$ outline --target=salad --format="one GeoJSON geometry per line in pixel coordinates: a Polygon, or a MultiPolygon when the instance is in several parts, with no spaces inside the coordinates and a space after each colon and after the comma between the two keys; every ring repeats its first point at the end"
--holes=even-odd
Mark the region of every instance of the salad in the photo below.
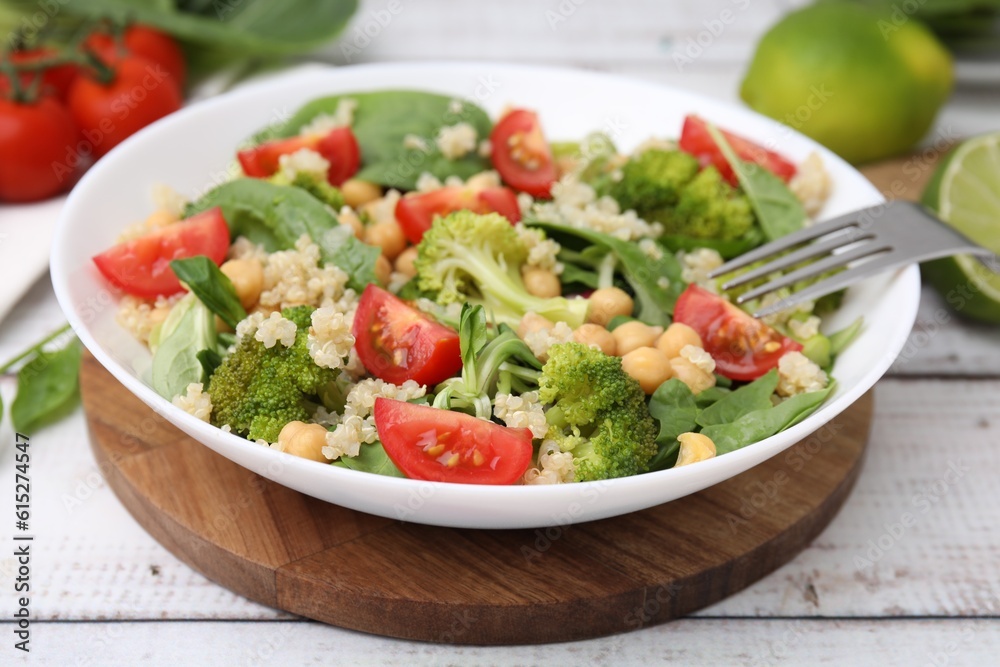
{"type": "Polygon", "coordinates": [[[435,481],[482,484],[549,484],[604,480],[689,465],[751,444],[799,422],[822,404],[835,385],[829,373],[836,355],[859,333],[861,321],[829,337],[820,332],[821,316],[837,305],[837,295],[758,321],[737,305],[707,274],[733,256],[808,224],[826,199],[831,183],[817,154],[799,164],[693,114],[686,117],[678,139],[652,138],[626,154],[605,133],[551,143],[535,111],[510,108],[494,121],[474,103],[428,92],[391,90],[324,97],[309,102],[280,127],[269,127],[234,149],[234,177],[189,201],[163,185],[154,191],[158,207],[148,218],[125,229],[116,245],[93,257],[98,270],[122,293],[117,321],[152,351],[148,382],[160,394],[195,417],[255,443],[321,463],[377,474],[435,481]]]}

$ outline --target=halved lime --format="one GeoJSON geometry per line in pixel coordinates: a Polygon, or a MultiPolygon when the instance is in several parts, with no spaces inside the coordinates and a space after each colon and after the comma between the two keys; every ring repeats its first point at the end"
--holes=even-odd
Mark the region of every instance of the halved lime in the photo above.
{"type": "MultiPolygon", "coordinates": [[[[969,139],[959,145],[942,161],[924,191],[921,202],[937,213],[942,220],[992,252],[1000,255],[1000,131],[969,139]]],[[[923,275],[945,298],[949,305],[962,315],[990,322],[1000,323],[1000,276],[974,257],[963,255],[927,263],[922,266],[923,275]]]]}

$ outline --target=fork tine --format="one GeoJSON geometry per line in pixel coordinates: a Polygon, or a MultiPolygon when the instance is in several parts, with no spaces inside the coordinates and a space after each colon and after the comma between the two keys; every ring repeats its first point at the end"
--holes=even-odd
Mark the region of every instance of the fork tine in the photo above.
{"type": "Polygon", "coordinates": [[[799,230],[741,255],[724,264],[710,273],[709,277],[714,278],[765,259],[800,244],[839,230],[857,222],[858,214],[864,211],[856,211],[799,230]]]}
{"type": "Polygon", "coordinates": [[[772,273],[785,270],[807,259],[821,255],[825,255],[841,247],[854,242],[874,238],[870,233],[857,234],[858,230],[853,227],[848,227],[833,233],[830,237],[801,247],[762,266],[755,268],[732,279],[721,286],[724,291],[755,281],[772,273]]]}
{"type": "Polygon", "coordinates": [[[743,303],[785,287],[789,287],[802,280],[814,277],[830,270],[842,267],[853,261],[865,258],[874,254],[889,251],[891,248],[876,241],[868,241],[841,253],[829,256],[794,271],[788,273],[774,280],[750,290],[737,298],[737,303],[743,303]]]}
{"type": "Polygon", "coordinates": [[[880,258],[869,261],[848,269],[796,292],[780,301],[762,308],[753,313],[754,318],[765,317],[808,301],[813,301],[821,297],[835,292],[863,279],[889,269],[897,268],[912,263],[912,260],[894,252],[880,258]]]}

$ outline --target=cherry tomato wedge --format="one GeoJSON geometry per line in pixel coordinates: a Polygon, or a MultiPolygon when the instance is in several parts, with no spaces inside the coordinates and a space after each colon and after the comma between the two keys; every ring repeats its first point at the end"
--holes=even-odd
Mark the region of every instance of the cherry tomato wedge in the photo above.
{"type": "Polygon", "coordinates": [[[801,351],[802,345],[780,333],[719,296],[696,285],[689,285],[675,303],[674,320],[692,327],[700,336],[704,344],[704,349],[716,360],[716,372],[731,379],[744,381],[756,379],[775,367],[782,356],[790,351],[801,351]]]}
{"type": "Polygon", "coordinates": [[[514,223],[520,221],[520,210],[515,192],[505,187],[491,187],[480,189],[453,186],[422,193],[410,194],[400,199],[395,209],[395,216],[407,238],[414,244],[419,243],[424,233],[429,230],[435,217],[444,216],[459,210],[469,210],[479,214],[494,212],[502,215],[514,223]]]}
{"type": "Polygon", "coordinates": [[[266,142],[255,147],[238,152],[237,156],[245,175],[257,178],[267,178],[279,170],[281,155],[290,154],[304,148],[316,151],[331,163],[326,177],[331,185],[338,186],[355,174],[360,166],[360,150],[356,139],[350,127],[337,127],[322,135],[305,135],[266,142]]]}
{"type": "Polygon", "coordinates": [[[529,429],[506,427],[461,413],[379,397],[375,400],[374,415],[379,438],[391,460],[408,477],[422,480],[457,483],[506,485],[516,482],[528,469],[533,455],[532,435],[529,429]]]}
{"type": "MultiPolygon", "coordinates": [[[[697,116],[689,115],[685,118],[679,143],[680,149],[698,158],[702,166],[714,165],[725,179],[733,185],[737,185],[737,179],[730,165],[708,131],[706,122],[697,116]]],[[[794,164],[782,156],[738,135],[719,129],[739,158],[745,161],[754,162],[771,172],[786,182],[794,176],[797,170],[794,164]]]]}
{"type": "Polygon", "coordinates": [[[540,198],[549,198],[551,187],[557,179],[557,170],[550,147],[543,135],[537,113],[519,108],[507,113],[494,127],[490,136],[492,147],[491,161],[504,181],[514,188],[540,198]]]}
{"type": "Polygon", "coordinates": [[[93,259],[99,270],[108,280],[128,293],[142,298],[151,299],[161,295],[170,295],[182,291],[182,286],[169,264],[172,260],[200,255],[206,256],[219,265],[225,259],[230,243],[229,229],[220,209],[216,207],[198,214],[186,220],[160,228],[141,237],[121,243],[97,255],[93,259]]]}
{"type": "Polygon", "coordinates": [[[411,379],[422,385],[434,385],[456,374],[462,366],[458,333],[450,328],[435,321],[428,316],[399,298],[373,284],[368,284],[361,296],[352,329],[356,342],[355,347],[360,359],[367,370],[380,379],[397,385],[411,379]]]}

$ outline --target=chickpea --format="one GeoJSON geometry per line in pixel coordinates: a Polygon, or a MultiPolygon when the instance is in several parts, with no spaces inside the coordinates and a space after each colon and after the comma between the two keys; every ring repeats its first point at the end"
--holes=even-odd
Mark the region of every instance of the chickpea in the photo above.
{"type": "Polygon", "coordinates": [[[229,260],[222,264],[220,269],[232,282],[240,302],[244,309],[250,309],[258,300],[262,290],[264,278],[263,269],[260,259],[237,259],[229,260]]]}
{"type": "Polygon", "coordinates": [[[396,257],[395,264],[395,270],[400,273],[412,278],[416,275],[415,261],[418,254],[418,250],[416,246],[410,246],[404,250],[396,257]]]}
{"type": "Polygon", "coordinates": [[[536,267],[530,267],[523,271],[522,277],[527,291],[534,296],[545,298],[553,298],[561,295],[562,291],[562,287],[558,278],[552,271],[536,267]]]}
{"type": "Polygon", "coordinates": [[[215,314],[214,319],[214,325],[217,333],[231,333],[234,331],[222,318],[215,314]]]}
{"type": "Polygon", "coordinates": [[[574,331],[573,337],[576,342],[589,346],[598,348],[605,354],[611,356],[616,356],[617,344],[612,334],[603,327],[593,323],[587,323],[582,325],[574,331]]]}
{"type": "Polygon", "coordinates": [[[622,369],[629,375],[638,381],[644,392],[648,395],[652,394],[662,383],[670,379],[673,375],[670,361],[663,352],[654,347],[640,347],[629,352],[622,357],[622,369]]]}
{"type": "Polygon", "coordinates": [[[672,359],[680,356],[680,350],[689,344],[703,349],[703,343],[699,335],[690,326],[677,322],[672,323],[656,341],[656,347],[662,351],[668,358],[672,359]]]}
{"type": "Polygon", "coordinates": [[[382,191],[380,186],[374,183],[357,179],[349,179],[340,185],[340,189],[348,206],[356,208],[382,197],[382,191]]]}
{"type": "Polygon", "coordinates": [[[699,433],[688,432],[680,435],[677,438],[680,443],[678,457],[674,467],[678,467],[694,463],[712,458],[716,456],[716,447],[714,442],[708,437],[699,433]]]}
{"type": "Polygon", "coordinates": [[[384,254],[380,254],[376,261],[374,269],[375,269],[376,278],[383,287],[388,284],[390,280],[392,271],[392,264],[384,254]]]}
{"type": "Polygon", "coordinates": [[[366,227],[364,242],[381,248],[383,253],[390,261],[395,259],[407,246],[407,241],[399,224],[392,219],[374,223],[366,227]]]}
{"type": "Polygon", "coordinates": [[[497,187],[501,185],[497,172],[488,170],[469,177],[465,183],[465,187],[474,190],[493,187],[497,187]]]}
{"type": "Polygon", "coordinates": [[[705,371],[694,364],[689,360],[683,357],[677,357],[670,360],[670,364],[673,370],[674,376],[686,384],[691,389],[692,393],[697,394],[715,385],[716,381],[714,374],[705,371]]]}
{"type": "Polygon", "coordinates": [[[651,327],[639,321],[632,321],[621,324],[610,333],[615,337],[618,356],[622,356],[640,347],[651,347],[663,331],[662,327],[651,327]]]}
{"type": "Polygon", "coordinates": [[[148,216],[145,222],[145,226],[150,229],[154,229],[166,226],[174,223],[178,221],[178,216],[172,212],[165,209],[158,209],[148,216]]]}
{"type": "Polygon", "coordinates": [[[171,306],[160,306],[151,310],[147,318],[148,325],[151,329],[162,323],[169,314],[171,310],[171,306]]]}
{"type": "Polygon", "coordinates": [[[345,224],[351,227],[356,238],[360,240],[364,240],[365,234],[365,227],[357,214],[345,205],[338,214],[338,219],[341,224],[345,224]]]}
{"type": "Polygon", "coordinates": [[[553,322],[544,317],[532,312],[528,312],[524,316],[519,324],[517,332],[519,337],[523,340],[528,334],[546,329],[550,329],[554,326],[553,322]]]}
{"type": "Polygon", "coordinates": [[[612,318],[619,315],[630,316],[634,308],[634,301],[624,290],[615,287],[597,289],[589,298],[590,304],[587,317],[589,322],[599,324],[606,327],[612,318]]]}
{"type": "Polygon", "coordinates": [[[320,462],[328,462],[322,451],[326,443],[327,429],[318,424],[307,424],[300,422],[289,422],[279,434],[279,441],[284,452],[307,459],[320,462]]]}

